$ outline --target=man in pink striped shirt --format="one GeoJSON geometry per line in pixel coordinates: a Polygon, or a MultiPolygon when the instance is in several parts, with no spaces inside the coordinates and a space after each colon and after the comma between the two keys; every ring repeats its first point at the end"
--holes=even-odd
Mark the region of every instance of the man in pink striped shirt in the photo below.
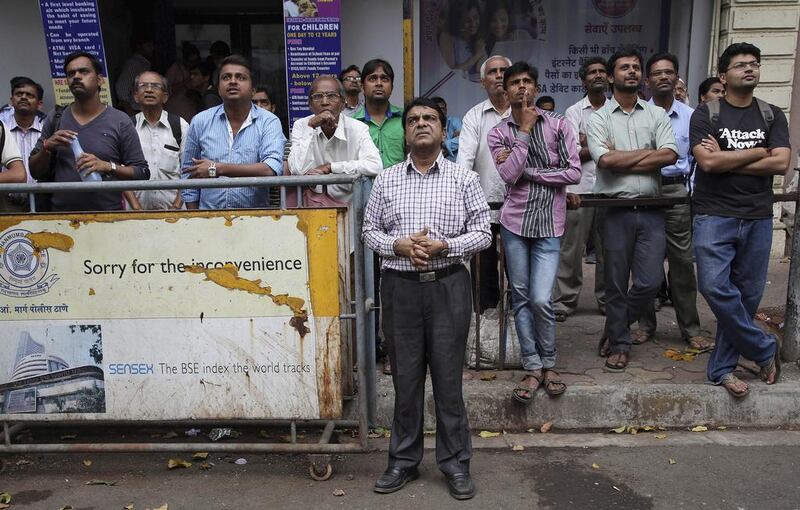
{"type": "Polygon", "coordinates": [[[555,369],[555,319],[551,296],[559,262],[560,238],[564,231],[566,211],[566,186],[580,182],[581,166],[574,131],[563,116],[534,106],[538,75],[537,69],[524,62],[516,62],[504,72],[504,86],[511,104],[511,116],[498,124],[488,133],[488,145],[495,159],[498,172],[506,184],[505,201],[500,213],[501,235],[505,252],[516,330],[520,343],[523,367],[527,373],[519,387],[514,389],[513,398],[524,403],[530,403],[536,389],[542,384],[548,396],[561,395],[567,389],[555,369]]]}

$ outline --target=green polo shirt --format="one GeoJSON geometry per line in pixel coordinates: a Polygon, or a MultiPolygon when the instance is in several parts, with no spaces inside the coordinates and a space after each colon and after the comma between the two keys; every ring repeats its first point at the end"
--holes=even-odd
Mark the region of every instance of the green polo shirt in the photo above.
{"type": "MultiPolygon", "coordinates": [[[[593,160],[597,163],[601,157],[609,151],[607,143],[611,143],[617,151],[630,151],[640,149],[649,149],[658,150],[667,148],[678,154],[674,132],[669,118],[663,108],[639,99],[631,113],[625,112],[613,96],[599,109],[592,114],[587,123],[587,143],[593,160]]],[[[659,169],[644,173],[616,172],[598,167],[594,189],[595,193],[621,198],[652,197],[661,195],[661,174],[659,169]]]]}
{"type": "Polygon", "coordinates": [[[368,125],[371,138],[378,149],[381,156],[383,167],[387,168],[405,160],[404,140],[404,129],[402,123],[402,109],[389,103],[386,117],[380,126],[371,119],[365,105],[362,105],[353,116],[354,119],[360,120],[368,125]]]}

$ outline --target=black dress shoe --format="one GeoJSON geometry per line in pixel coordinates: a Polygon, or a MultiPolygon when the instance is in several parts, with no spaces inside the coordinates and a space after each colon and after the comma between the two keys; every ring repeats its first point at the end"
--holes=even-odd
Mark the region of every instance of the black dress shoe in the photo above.
{"type": "Polygon", "coordinates": [[[450,495],[454,498],[460,500],[472,499],[477,491],[469,473],[458,473],[446,476],[450,495]]]}
{"type": "Polygon", "coordinates": [[[403,488],[405,484],[418,478],[419,474],[417,467],[409,468],[389,467],[376,482],[374,486],[374,491],[378,493],[386,494],[395,492],[403,488]]]}

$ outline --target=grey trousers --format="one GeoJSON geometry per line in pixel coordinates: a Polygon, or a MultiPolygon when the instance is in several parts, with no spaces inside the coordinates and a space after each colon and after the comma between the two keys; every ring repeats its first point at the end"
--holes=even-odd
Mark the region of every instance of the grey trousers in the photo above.
{"type": "Polygon", "coordinates": [[[432,282],[410,281],[391,271],[383,271],[381,284],[383,323],[383,330],[392,367],[392,375],[395,394],[394,416],[389,449],[389,467],[407,468],[417,466],[423,458],[424,408],[424,390],[427,370],[430,369],[436,411],[436,457],[440,470],[447,475],[468,472],[472,450],[469,426],[462,393],[462,373],[472,306],[470,275],[463,266],[455,273],[432,282]]]}
{"type": "MultiPolygon", "coordinates": [[[[692,222],[689,204],[680,204],[665,210],[666,254],[669,266],[668,279],[677,321],[682,337],[686,339],[701,334],[697,304],[697,284],[692,256],[692,222]]],[[[650,303],[647,313],[639,322],[639,327],[652,334],[656,332],[657,325],[656,314],[654,304],[650,303]]],[[[662,186],[662,197],[685,197],[687,192],[683,184],[672,184],[662,186]]]]}
{"type": "Polygon", "coordinates": [[[612,352],[629,352],[631,346],[630,325],[643,317],[652,303],[663,280],[663,257],[665,245],[664,209],[638,209],[618,207],[607,207],[603,223],[606,288],[606,321],[605,332],[612,352]]]}
{"type": "Polygon", "coordinates": [[[553,307],[555,312],[560,312],[570,315],[576,310],[583,281],[583,257],[584,249],[589,238],[593,238],[596,254],[594,294],[599,309],[604,310],[605,306],[605,286],[603,264],[603,247],[599,224],[600,216],[600,208],[587,208],[566,211],[565,231],[561,239],[560,259],[556,282],[553,292],[553,307]]]}

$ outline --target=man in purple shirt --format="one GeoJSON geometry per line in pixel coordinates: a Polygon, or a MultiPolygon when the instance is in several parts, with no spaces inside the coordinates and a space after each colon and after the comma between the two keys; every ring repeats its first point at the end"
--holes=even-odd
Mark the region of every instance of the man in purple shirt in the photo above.
{"type": "Polygon", "coordinates": [[[555,319],[551,296],[559,263],[560,237],[564,231],[566,211],[566,185],[579,183],[581,176],[581,166],[574,131],[567,120],[561,115],[538,108],[534,104],[538,75],[537,69],[523,61],[513,64],[504,72],[504,86],[511,104],[511,116],[501,122],[488,133],[488,143],[499,173],[506,184],[505,201],[500,213],[501,236],[505,252],[516,330],[520,343],[523,367],[527,373],[520,384],[513,392],[513,398],[524,403],[530,403],[537,388],[542,385],[549,396],[561,395],[567,388],[554,369],[556,356],[555,343],[555,319]]]}

